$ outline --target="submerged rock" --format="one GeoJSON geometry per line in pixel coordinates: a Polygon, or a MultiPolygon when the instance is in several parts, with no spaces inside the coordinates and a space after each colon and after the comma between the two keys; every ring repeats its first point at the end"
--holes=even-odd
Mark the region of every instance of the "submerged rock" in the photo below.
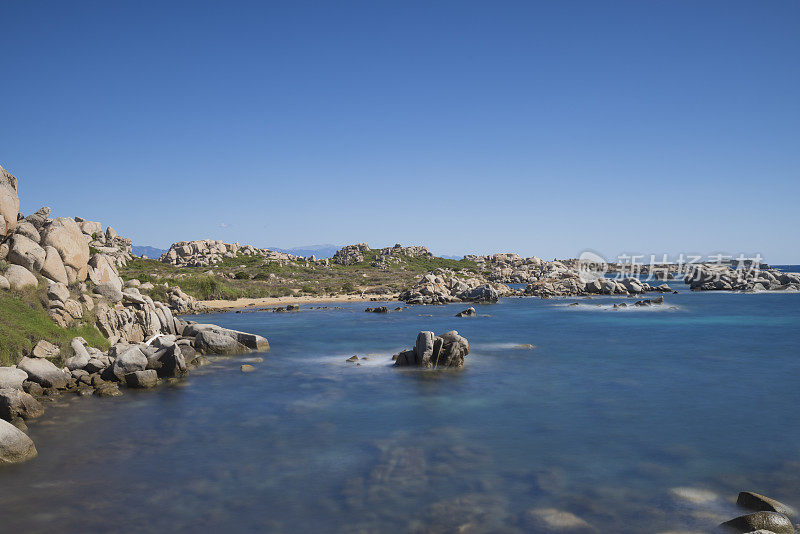
{"type": "Polygon", "coordinates": [[[4,420],[0,420],[0,464],[9,464],[20,463],[31,459],[37,456],[37,450],[32,440],[23,432],[10,423],[4,420]]]}

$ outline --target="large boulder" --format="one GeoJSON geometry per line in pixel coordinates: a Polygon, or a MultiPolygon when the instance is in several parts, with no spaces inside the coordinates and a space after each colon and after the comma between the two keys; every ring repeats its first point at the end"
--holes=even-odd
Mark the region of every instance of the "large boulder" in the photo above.
{"type": "Polygon", "coordinates": [[[19,418],[26,419],[31,419],[39,417],[44,414],[44,409],[40,403],[29,394],[19,389],[11,388],[7,389],[0,389],[0,418],[8,421],[12,421],[19,418]]]}
{"type": "Polygon", "coordinates": [[[499,292],[489,284],[484,284],[477,287],[470,289],[458,294],[458,297],[463,300],[475,302],[497,302],[499,299],[499,292]]]}
{"type": "Polygon", "coordinates": [[[25,380],[27,380],[28,376],[26,372],[18,368],[10,367],[0,367],[0,389],[6,389],[11,388],[18,389],[22,389],[22,385],[25,380]]]}
{"type": "Polygon", "coordinates": [[[35,227],[37,231],[40,231],[48,220],[52,210],[48,207],[42,207],[34,213],[26,217],[25,221],[30,223],[35,227]]]}
{"type": "Polygon", "coordinates": [[[234,355],[249,352],[249,349],[232,337],[221,332],[209,329],[199,332],[195,338],[195,347],[200,353],[205,354],[234,355]]]}
{"type": "Polygon", "coordinates": [[[123,283],[112,263],[107,255],[98,253],[91,257],[88,263],[88,275],[91,281],[97,285],[108,284],[117,290],[122,291],[123,283]]]}
{"type": "Polygon", "coordinates": [[[46,252],[39,244],[25,236],[20,234],[14,234],[11,239],[11,247],[7,258],[10,263],[20,265],[32,272],[39,272],[43,266],[46,256],[46,252]]]}
{"type": "Polygon", "coordinates": [[[112,374],[120,381],[124,381],[127,374],[137,371],[141,371],[146,369],[148,362],[147,358],[138,347],[133,346],[121,353],[116,359],[112,367],[112,374]]]}
{"type": "Polygon", "coordinates": [[[38,244],[40,243],[41,237],[37,228],[33,224],[26,220],[18,221],[17,227],[15,231],[15,234],[24,236],[38,244]]]}
{"type": "Polygon", "coordinates": [[[34,347],[31,352],[30,356],[37,358],[45,358],[49,359],[58,357],[60,353],[60,348],[56,345],[49,342],[45,340],[39,340],[34,347]]]}
{"type": "Polygon", "coordinates": [[[158,376],[156,370],[139,370],[125,375],[125,379],[126,385],[130,388],[151,388],[156,386],[158,382],[158,376]]]}
{"type": "Polygon", "coordinates": [[[93,290],[97,294],[101,295],[113,303],[120,302],[123,298],[123,294],[121,290],[117,286],[114,282],[105,282],[96,286],[93,290]]]}
{"type": "Polygon", "coordinates": [[[207,324],[198,324],[197,323],[187,325],[182,332],[183,337],[194,337],[197,339],[200,333],[209,331],[209,335],[204,337],[200,342],[204,348],[196,347],[200,353],[207,349],[207,354],[228,354],[245,353],[251,351],[265,352],[269,350],[269,343],[267,339],[262,336],[223,328],[215,325],[207,324]],[[213,334],[229,337],[236,343],[232,343],[226,340],[217,338],[213,334]],[[226,352],[213,352],[216,347],[226,352]]]}
{"type": "Polygon", "coordinates": [[[765,511],[762,511],[750,514],[743,515],[721,524],[720,527],[723,532],[736,533],[749,533],[760,530],[765,530],[777,534],[795,534],[795,530],[790,520],[785,515],[775,512],[765,511]]]}
{"type": "Polygon", "coordinates": [[[1,275],[0,276],[0,290],[7,290],[11,288],[10,283],[6,277],[1,275]]]}
{"type": "Polygon", "coordinates": [[[402,352],[396,357],[395,366],[416,366],[424,368],[433,368],[462,367],[466,356],[469,352],[469,345],[467,340],[455,331],[451,331],[435,338],[433,332],[423,331],[418,334],[417,340],[414,349],[402,352]]]}
{"type": "Polygon", "coordinates": [[[19,210],[19,199],[17,191],[17,179],[0,166],[0,236],[10,235],[16,230],[19,210]]]}
{"type": "Polygon", "coordinates": [[[37,451],[33,442],[28,436],[13,425],[4,420],[0,420],[0,464],[11,464],[23,462],[31,459],[37,456],[37,451]]]}
{"type": "Polygon", "coordinates": [[[35,382],[44,387],[62,389],[66,388],[67,383],[67,379],[63,372],[51,362],[45,359],[25,357],[19,362],[18,367],[27,373],[30,381],[35,382]]]}
{"type": "Polygon", "coordinates": [[[62,259],[58,251],[53,247],[48,245],[44,248],[46,256],[40,272],[44,276],[49,279],[59,283],[65,284],[69,284],[69,278],[62,259]]]}
{"type": "Polygon", "coordinates": [[[790,518],[794,518],[798,515],[795,509],[781,502],[766,496],[753,492],[745,491],[739,493],[737,500],[737,505],[756,511],[766,511],[777,512],[785,515],[790,518]]]}
{"type": "Polygon", "coordinates": [[[89,246],[76,222],[70,218],[59,217],[45,227],[42,245],[47,246],[53,246],[58,252],[64,264],[70,283],[77,281],[84,281],[88,275],[89,246]]]}
{"type": "Polygon", "coordinates": [[[89,362],[91,358],[81,338],[74,338],[71,342],[71,346],[74,352],[73,356],[69,358],[64,362],[66,367],[71,371],[78,369],[83,369],[89,362]]]}
{"type": "Polygon", "coordinates": [[[20,290],[29,287],[38,287],[38,280],[34,274],[24,267],[19,265],[9,265],[5,272],[4,276],[8,281],[11,289],[20,290]]]}

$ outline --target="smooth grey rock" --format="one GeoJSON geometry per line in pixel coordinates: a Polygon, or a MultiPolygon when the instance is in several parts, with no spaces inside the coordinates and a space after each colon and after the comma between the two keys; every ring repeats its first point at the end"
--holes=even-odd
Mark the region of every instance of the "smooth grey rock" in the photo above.
{"type": "Polygon", "coordinates": [[[739,493],[737,500],[737,505],[741,506],[748,509],[756,511],[768,511],[777,512],[785,515],[791,519],[797,518],[797,513],[795,509],[776,500],[771,498],[754,492],[745,491],[739,493]]]}
{"type": "Polygon", "coordinates": [[[156,386],[158,382],[158,376],[155,370],[139,370],[125,375],[125,380],[128,387],[133,388],[151,388],[156,386]]]}
{"type": "Polygon", "coordinates": [[[8,422],[18,418],[29,419],[40,417],[44,413],[44,409],[40,403],[30,395],[20,389],[11,388],[7,389],[0,389],[0,417],[8,422]]]}
{"type": "Polygon", "coordinates": [[[477,315],[476,311],[474,307],[470,307],[470,308],[464,310],[456,314],[456,317],[473,317],[477,315]]]}
{"type": "Polygon", "coordinates": [[[38,287],[38,281],[35,275],[23,266],[17,265],[9,265],[4,274],[4,276],[8,281],[11,289],[20,290],[29,287],[38,287]]]}
{"type": "Polygon", "coordinates": [[[28,377],[27,373],[21,369],[12,367],[0,367],[0,389],[6,389],[10,388],[19,389],[23,389],[23,383],[28,377]]]}
{"type": "Polygon", "coordinates": [[[249,352],[249,349],[234,338],[226,334],[211,330],[204,330],[197,334],[195,338],[195,347],[200,353],[207,354],[234,355],[249,352]]]}
{"type": "Polygon", "coordinates": [[[20,234],[13,234],[11,241],[11,245],[7,260],[14,264],[23,266],[28,270],[35,273],[40,271],[44,263],[46,256],[45,250],[36,242],[20,234]]]}
{"type": "Polygon", "coordinates": [[[82,338],[74,338],[71,342],[71,346],[75,354],[64,362],[66,366],[70,371],[77,369],[83,369],[89,362],[91,358],[84,345],[82,338]]]}
{"type": "Polygon", "coordinates": [[[115,286],[115,284],[111,282],[106,282],[96,286],[93,290],[95,293],[103,296],[113,303],[120,302],[123,298],[123,294],[121,290],[115,286]]]}
{"type": "Polygon", "coordinates": [[[415,352],[417,365],[424,367],[431,367],[432,365],[431,361],[434,351],[434,333],[430,331],[423,331],[418,334],[414,350],[415,352]]]}
{"type": "Polygon", "coordinates": [[[27,435],[5,420],[0,420],[0,464],[11,464],[20,463],[31,459],[37,456],[37,451],[33,442],[27,435]]]}
{"type": "Polygon", "coordinates": [[[41,237],[38,230],[34,225],[29,222],[25,220],[20,220],[18,223],[15,233],[23,236],[38,244],[40,243],[41,237]]]}
{"type": "Polygon", "coordinates": [[[112,374],[120,381],[125,380],[125,375],[136,371],[145,370],[147,366],[148,362],[147,358],[139,348],[134,346],[117,356],[112,367],[112,374]]]}
{"type": "Polygon", "coordinates": [[[34,358],[24,357],[17,366],[28,374],[28,380],[35,382],[46,388],[51,388],[64,389],[67,384],[67,379],[63,372],[48,360],[40,358],[34,358]]]}
{"type": "Polygon", "coordinates": [[[795,534],[795,529],[788,517],[777,512],[761,511],[735,518],[720,525],[721,529],[726,532],[742,534],[763,529],[778,534],[795,534]]]}
{"type": "Polygon", "coordinates": [[[59,282],[48,284],[48,293],[47,291],[48,298],[59,301],[64,302],[70,298],[70,292],[66,284],[59,282]]]}
{"type": "Polygon", "coordinates": [[[8,279],[4,276],[0,275],[0,290],[7,290],[11,288],[10,283],[8,279]]]}

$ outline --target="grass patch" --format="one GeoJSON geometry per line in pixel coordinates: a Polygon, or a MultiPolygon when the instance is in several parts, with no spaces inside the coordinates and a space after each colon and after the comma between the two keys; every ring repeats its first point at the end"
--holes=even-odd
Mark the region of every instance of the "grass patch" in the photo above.
{"type": "Polygon", "coordinates": [[[108,348],[108,341],[92,323],[88,324],[92,316],[88,315],[85,324],[65,329],[56,324],[48,315],[44,301],[46,297],[45,290],[40,288],[21,291],[0,291],[0,364],[9,365],[17,363],[23,356],[23,351],[32,349],[36,342],[43,339],[60,346],[62,359],[71,356],[73,352],[69,344],[74,337],[83,337],[91,346],[104,350],[108,348]]]}

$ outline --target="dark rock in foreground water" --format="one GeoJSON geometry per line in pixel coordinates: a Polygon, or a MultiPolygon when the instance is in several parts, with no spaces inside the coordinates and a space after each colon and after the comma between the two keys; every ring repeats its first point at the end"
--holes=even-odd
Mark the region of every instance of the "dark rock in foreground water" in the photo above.
{"type": "Polygon", "coordinates": [[[751,510],[776,512],[785,515],[790,518],[795,518],[797,514],[796,510],[776,500],[754,492],[745,491],[739,493],[737,500],[737,505],[751,510]]]}
{"type": "Polygon", "coordinates": [[[477,315],[476,311],[474,307],[470,307],[456,314],[456,317],[472,317],[477,315]]]}
{"type": "Polygon", "coordinates": [[[721,524],[720,527],[723,532],[736,533],[744,534],[763,529],[778,534],[795,534],[795,530],[790,520],[785,515],[775,512],[761,511],[755,513],[741,516],[721,524]]]}
{"type": "Polygon", "coordinates": [[[466,356],[469,352],[469,345],[467,340],[459,335],[457,331],[451,331],[437,337],[431,331],[423,331],[418,334],[416,344],[413,349],[398,353],[394,366],[416,366],[424,368],[457,367],[462,367],[466,356]]]}
{"type": "Polygon", "coordinates": [[[0,419],[0,465],[18,463],[29,460],[37,456],[37,450],[32,440],[23,432],[10,423],[0,419]]]}

